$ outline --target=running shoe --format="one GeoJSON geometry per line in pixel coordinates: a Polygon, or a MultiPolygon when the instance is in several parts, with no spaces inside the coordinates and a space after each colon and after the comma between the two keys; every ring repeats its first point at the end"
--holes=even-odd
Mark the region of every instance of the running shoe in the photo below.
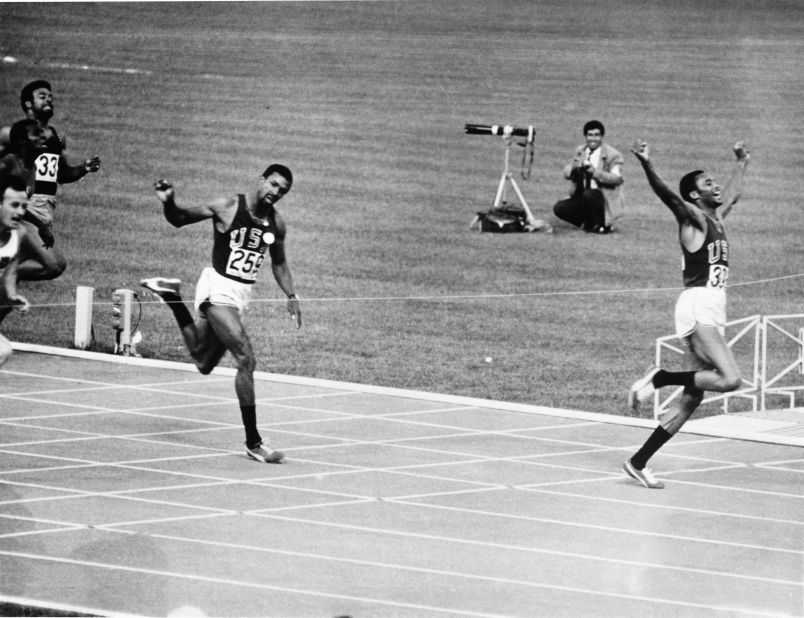
{"type": "Polygon", "coordinates": [[[159,277],[155,277],[151,278],[140,280],[140,285],[153,292],[162,300],[164,294],[172,294],[178,296],[180,295],[180,279],[175,279],[159,277]]]}
{"type": "Polygon", "coordinates": [[[659,367],[654,367],[642,378],[633,383],[629,390],[628,401],[629,406],[635,414],[639,411],[640,404],[649,399],[654,394],[656,389],[653,384],[653,377],[659,371],[659,367]]]}
{"type": "Polygon", "coordinates": [[[284,453],[272,449],[268,444],[262,442],[253,447],[249,447],[246,443],[246,454],[251,458],[262,463],[279,463],[284,457],[284,453]]]}
{"type": "Polygon", "coordinates": [[[652,471],[647,467],[640,470],[635,468],[629,458],[623,465],[623,469],[626,474],[632,478],[639,481],[644,487],[654,489],[663,489],[665,485],[654,477],[652,471]]]}

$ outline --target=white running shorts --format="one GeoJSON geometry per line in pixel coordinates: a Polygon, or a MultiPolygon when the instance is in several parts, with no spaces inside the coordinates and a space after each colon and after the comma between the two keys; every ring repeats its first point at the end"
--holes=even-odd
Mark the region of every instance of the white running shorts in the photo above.
{"type": "Polygon", "coordinates": [[[715,326],[723,334],[725,330],[726,316],[726,296],[725,289],[719,288],[691,287],[684,290],[678,298],[675,309],[675,325],[677,337],[684,338],[693,333],[697,325],[715,326]]]}
{"type": "Polygon", "coordinates": [[[205,301],[215,305],[227,305],[236,307],[241,314],[245,311],[250,301],[253,285],[234,281],[220,275],[211,267],[206,267],[202,272],[196,285],[195,294],[195,308],[197,312],[205,301]]]}

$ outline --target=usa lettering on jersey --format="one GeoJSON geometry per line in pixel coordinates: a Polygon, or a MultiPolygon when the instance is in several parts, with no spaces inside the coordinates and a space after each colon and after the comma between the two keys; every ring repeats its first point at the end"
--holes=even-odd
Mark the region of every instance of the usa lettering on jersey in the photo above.
{"type": "Polygon", "coordinates": [[[724,262],[728,262],[728,241],[725,239],[719,239],[709,243],[707,247],[709,264],[714,264],[722,261],[724,262]]]}
{"type": "Polygon", "coordinates": [[[269,232],[265,232],[255,227],[241,227],[231,231],[229,244],[230,252],[226,267],[226,274],[248,281],[255,281],[259,270],[265,258],[265,252],[268,245],[274,243],[275,237],[269,232]]]}
{"type": "Polygon", "coordinates": [[[719,239],[707,244],[707,249],[709,265],[709,276],[707,282],[707,287],[714,288],[723,288],[727,285],[728,275],[728,242],[726,239],[719,239]]]}

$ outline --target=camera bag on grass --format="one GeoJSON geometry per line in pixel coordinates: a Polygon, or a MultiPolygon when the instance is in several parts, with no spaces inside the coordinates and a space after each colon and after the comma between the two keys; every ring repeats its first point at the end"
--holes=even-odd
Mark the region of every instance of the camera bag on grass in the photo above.
{"type": "Polygon", "coordinates": [[[498,208],[493,208],[486,212],[478,212],[471,227],[477,225],[480,232],[505,233],[527,232],[527,218],[523,208],[512,206],[502,206],[498,208]]]}

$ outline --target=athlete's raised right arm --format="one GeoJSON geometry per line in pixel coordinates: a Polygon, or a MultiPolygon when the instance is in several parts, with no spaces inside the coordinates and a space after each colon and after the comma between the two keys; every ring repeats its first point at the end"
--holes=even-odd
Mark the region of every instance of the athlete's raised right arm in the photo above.
{"type": "Polygon", "coordinates": [[[631,150],[641,164],[646,174],[649,183],[654,192],[661,200],[673,213],[680,224],[688,223],[691,219],[696,219],[687,203],[666,184],[659,176],[656,172],[650,160],[649,143],[639,140],[632,145],[631,150]]]}
{"type": "Polygon", "coordinates": [[[178,205],[175,201],[175,194],[173,186],[165,180],[159,180],[153,185],[158,199],[162,202],[165,219],[175,227],[180,227],[213,218],[226,219],[226,213],[232,206],[232,198],[221,198],[199,206],[188,206],[178,205]]]}

